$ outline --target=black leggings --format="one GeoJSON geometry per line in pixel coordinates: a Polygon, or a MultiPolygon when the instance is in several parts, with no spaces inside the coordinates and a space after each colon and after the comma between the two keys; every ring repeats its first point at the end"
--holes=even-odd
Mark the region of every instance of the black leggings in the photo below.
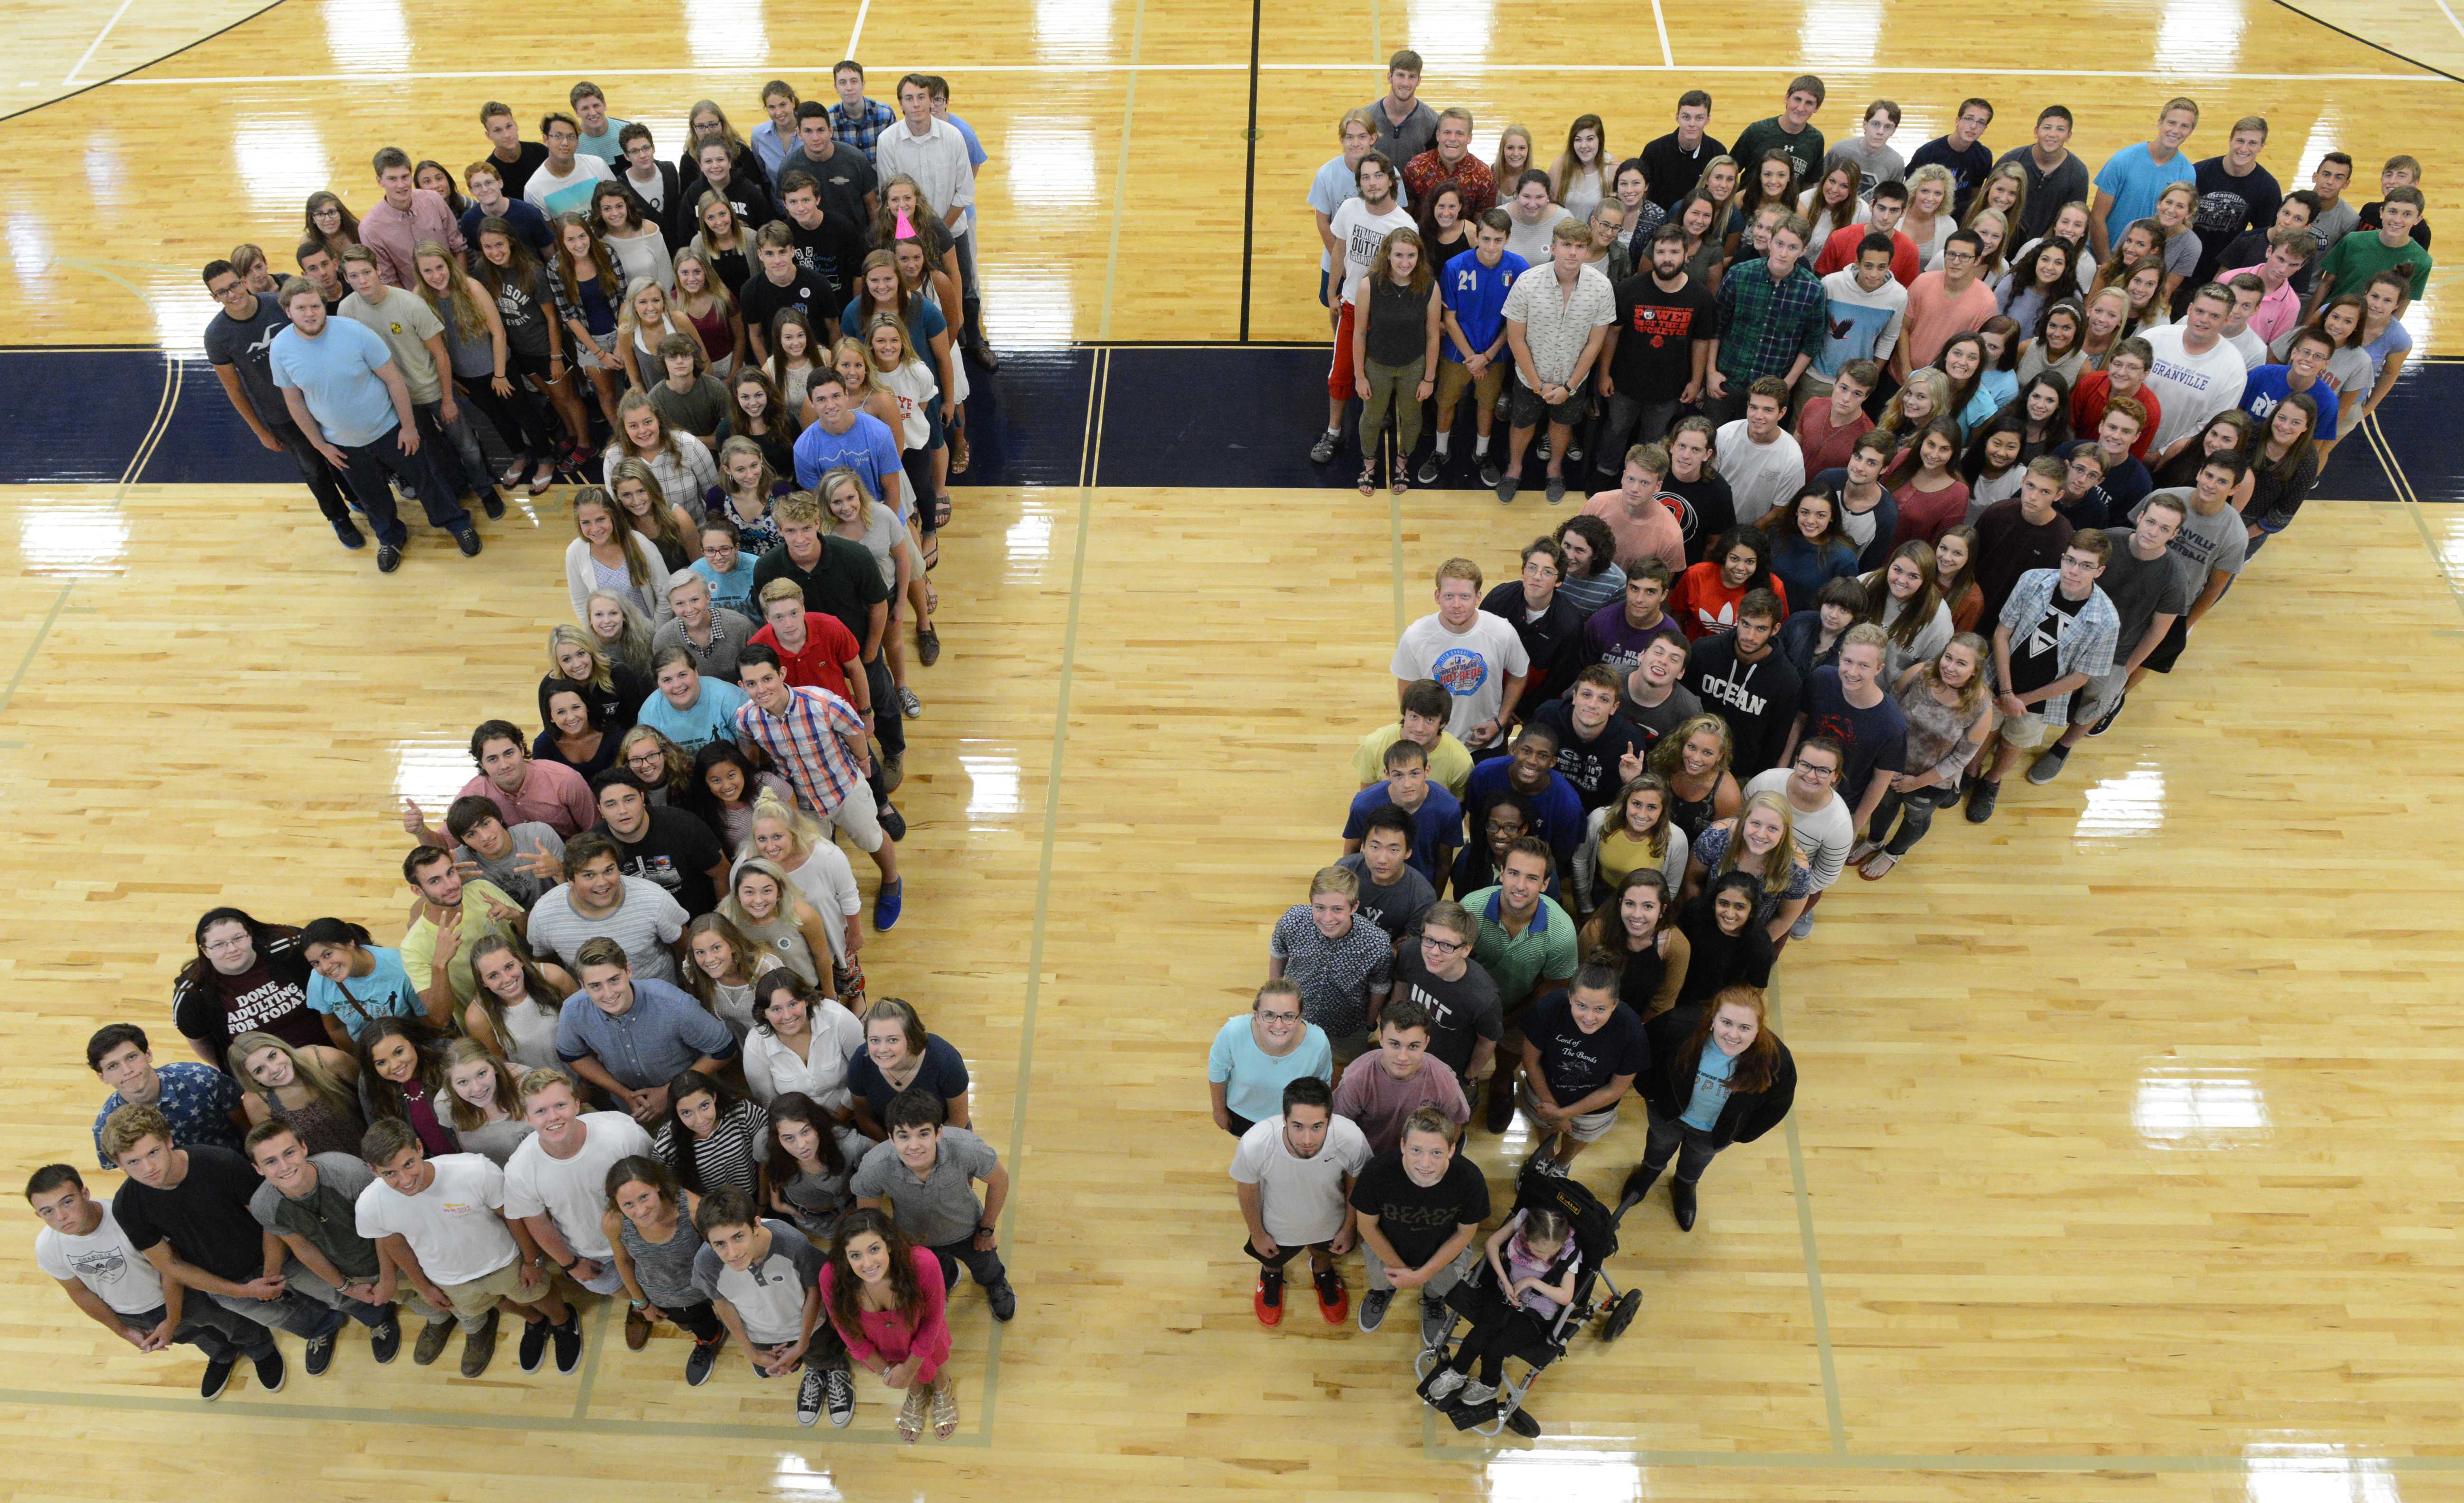
{"type": "Polygon", "coordinates": [[[538,400],[522,383],[520,369],[509,366],[508,374],[514,389],[510,396],[496,393],[491,378],[483,375],[456,382],[461,395],[488,419],[510,453],[526,455],[533,462],[551,461],[558,455],[558,446],[551,436],[538,400]]]}
{"type": "Polygon", "coordinates": [[[1937,810],[1958,801],[1958,787],[1954,785],[1927,786],[1905,794],[1886,790],[1878,803],[1868,828],[1874,836],[1891,829],[1895,816],[1900,825],[1882,848],[1895,857],[1905,855],[1926,834],[1937,810]]]}
{"type": "Polygon", "coordinates": [[[662,1305],[658,1307],[668,1319],[702,1342],[715,1342],[724,1335],[725,1328],[716,1315],[713,1304],[706,1300],[688,1305],[662,1305]]]}
{"type": "Polygon", "coordinates": [[[1480,1381],[1494,1388],[1501,1382],[1506,1356],[1527,1350],[1547,1338],[1549,1326],[1540,1316],[1519,1305],[1508,1306],[1493,1291],[1485,1295],[1480,1312],[1448,1365],[1454,1372],[1469,1374],[1478,1361],[1480,1381]]]}

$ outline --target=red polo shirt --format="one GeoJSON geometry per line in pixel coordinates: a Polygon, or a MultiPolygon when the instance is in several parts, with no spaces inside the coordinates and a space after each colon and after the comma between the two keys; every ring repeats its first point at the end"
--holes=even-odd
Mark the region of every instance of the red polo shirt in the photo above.
{"type": "Polygon", "coordinates": [[[779,653],[790,686],[822,688],[854,705],[859,701],[850,693],[843,664],[859,657],[860,648],[847,629],[834,616],[807,611],[804,615],[806,646],[801,653],[790,653],[780,642],[774,630],[766,624],[752,636],[751,644],[768,647],[779,653]]]}

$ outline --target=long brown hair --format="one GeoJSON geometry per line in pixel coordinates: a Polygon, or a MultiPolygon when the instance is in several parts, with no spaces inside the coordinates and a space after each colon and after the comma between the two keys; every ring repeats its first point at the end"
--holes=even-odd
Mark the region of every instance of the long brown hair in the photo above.
{"type": "Polygon", "coordinates": [[[535,960],[502,935],[491,934],[473,944],[469,957],[474,982],[473,1000],[489,1019],[501,1046],[511,1048],[505,1015],[506,1003],[482,982],[477,981],[479,963],[499,951],[511,955],[520,967],[526,998],[552,1013],[560,1010],[563,998],[545,979],[535,960]]]}
{"type": "Polygon", "coordinates": [[[1392,230],[1381,242],[1369,273],[1371,289],[1386,284],[1392,278],[1391,251],[1398,241],[1409,243],[1419,252],[1414,268],[1405,284],[1411,295],[1418,298],[1427,294],[1434,282],[1427,245],[1416,230],[1407,227],[1392,230]]]}
{"type": "Polygon", "coordinates": [[[589,254],[603,293],[612,306],[622,303],[624,279],[598,231],[593,217],[574,210],[558,214],[552,223],[552,269],[560,284],[566,307],[578,314],[581,307],[580,283],[574,260],[563,232],[567,227],[581,227],[588,237],[589,254]]]}
{"type": "Polygon", "coordinates": [[[1731,1094],[1758,1094],[1771,1088],[1777,1076],[1780,1042],[1770,1028],[1763,991],[1748,985],[1730,985],[1714,994],[1704,1006],[1696,1027],[1671,1062],[1671,1077],[1680,1081],[1690,1081],[1696,1074],[1704,1050],[1710,1046],[1711,1024],[1722,1006],[1735,1005],[1750,1008],[1757,1021],[1756,1039],[1734,1060],[1728,1083],[1731,1094]]]}
{"type": "Polygon", "coordinates": [[[803,1172],[798,1160],[781,1145],[777,1130],[782,1122],[801,1122],[814,1129],[818,1142],[816,1158],[825,1171],[844,1178],[851,1169],[836,1138],[837,1124],[819,1104],[806,1093],[789,1091],[776,1095],[766,1110],[770,1126],[765,1163],[773,1190],[783,1188],[803,1172]]]}
{"type": "Polygon", "coordinates": [[[1661,918],[1654,931],[1655,936],[1675,926],[1677,917],[1675,895],[1669,889],[1664,873],[1656,867],[1645,866],[1630,871],[1617,888],[1615,897],[1595,910],[1578,935],[1578,950],[1586,961],[1598,960],[1621,969],[1632,955],[1621,914],[1622,899],[1629,890],[1646,886],[1654,889],[1661,901],[1661,918]]]}
{"type": "Polygon", "coordinates": [[[1944,603],[1939,589],[1937,561],[1932,546],[1922,539],[1913,539],[1895,549],[1882,569],[1865,577],[1867,607],[1861,620],[1879,626],[1892,600],[1887,584],[1888,564],[1905,558],[1920,571],[1921,586],[1901,610],[1897,620],[1882,630],[1902,649],[1912,649],[1918,637],[1928,628],[1944,603]]]}
{"type": "Polygon", "coordinates": [[[890,1216],[879,1210],[859,1207],[841,1218],[828,1252],[825,1299],[832,1321],[843,1331],[861,1331],[863,1312],[859,1301],[863,1283],[852,1268],[846,1249],[852,1237],[868,1231],[882,1238],[889,1253],[888,1277],[899,1317],[912,1326],[921,1312],[923,1297],[913,1256],[913,1246],[890,1216]]]}

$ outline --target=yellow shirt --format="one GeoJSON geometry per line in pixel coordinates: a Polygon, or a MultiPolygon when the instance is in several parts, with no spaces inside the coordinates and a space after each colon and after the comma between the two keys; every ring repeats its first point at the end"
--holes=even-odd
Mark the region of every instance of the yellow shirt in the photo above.
{"type": "Polygon", "coordinates": [[[1600,885],[1614,891],[1620,885],[1628,874],[1637,870],[1660,870],[1663,857],[1654,856],[1646,846],[1620,829],[1603,835],[1598,846],[1597,866],[1600,885]]]}
{"type": "MultiPolygon", "coordinates": [[[[1438,746],[1430,753],[1430,776],[1460,800],[1463,795],[1474,763],[1463,742],[1449,732],[1441,731],[1438,746]]],[[[1385,725],[1363,736],[1353,759],[1355,778],[1363,785],[1385,779],[1383,760],[1386,750],[1401,738],[1401,725],[1397,722],[1385,725]]]]}
{"type": "MultiPolygon", "coordinates": [[[[520,905],[486,879],[467,879],[462,888],[463,916],[458,951],[448,966],[448,980],[457,1004],[467,1004],[475,994],[477,984],[469,955],[480,940],[494,934],[512,939],[505,926],[492,917],[485,899],[492,897],[506,908],[519,910],[520,905]]],[[[402,961],[414,986],[425,990],[431,977],[438,928],[426,915],[424,903],[418,916],[410,925],[399,946],[402,961]]]]}

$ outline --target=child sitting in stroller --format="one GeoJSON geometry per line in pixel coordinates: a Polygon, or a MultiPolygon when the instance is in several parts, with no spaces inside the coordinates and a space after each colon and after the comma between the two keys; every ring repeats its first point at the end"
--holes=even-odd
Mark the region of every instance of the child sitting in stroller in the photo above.
{"type": "Polygon", "coordinates": [[[1451,1401],[1470,1409],[1496,1402],[1506,1357],[1550,1344],[1556,1315],[1575,1295],[1582,1256],[1565,1214],[1537,1206],[1517,1211],[1489,1237],[1485,1251],[1491,1277],[1479,1284],[1471,1327],[1445,1366],[1428,1379],[1423,1391],[1430,1404],[1443,1406],[1451,1401]],[[1470,1377],[1476,1362],[1479,1378],[1470,1377]]]}

